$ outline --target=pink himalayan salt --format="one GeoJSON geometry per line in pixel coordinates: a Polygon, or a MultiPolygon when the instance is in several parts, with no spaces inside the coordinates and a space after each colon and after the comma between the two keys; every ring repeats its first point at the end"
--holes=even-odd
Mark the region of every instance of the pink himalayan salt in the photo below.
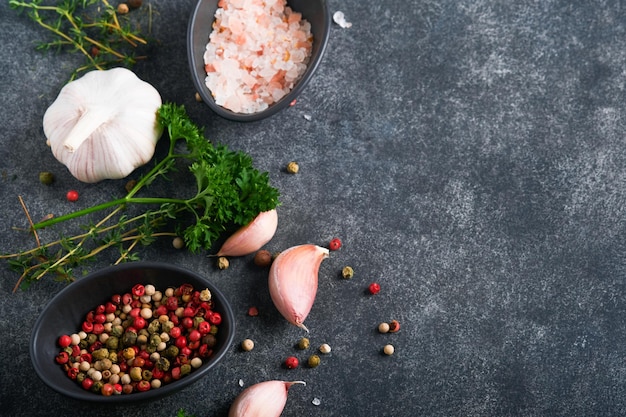
{"type": "Polygon", "coordinates": [[[207,76],[205,81],[217,104],[236,113],[254,113],[264,110],[287,94],[306,70],[312,48],[312,37],[310,23],[302,18],[301,14],[294,11],[286,4],[286,0],[220,0],[204,57],[205,68],[207,76]]]}

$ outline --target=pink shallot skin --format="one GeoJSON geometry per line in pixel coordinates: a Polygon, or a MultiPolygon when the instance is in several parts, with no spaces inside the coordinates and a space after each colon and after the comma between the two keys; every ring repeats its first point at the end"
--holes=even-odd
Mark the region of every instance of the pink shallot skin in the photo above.
{"type": "Polygon", "coordinates": [[[274,209],[259,214],[253,221],[238,230],[226,240],[216,255],[217,256],[244,256],[255,252],[260,249],[272,239],[277,229],[278,221],[277,211],[274,209]]]}
{"type": "Polygon", "coordinates": [[[230,407],[228,417],[279,417],[284,409],[287,399],[288,391],[291,386],[295,384],[300,384],[307,385],[302,381],[295,381],[291,382],[272,380],[258,383],[249,387],[240,393],[230,407]]]}
{"type": "Polygon", "coordinates": [[[280,253],[272,263],[269,274],[269,285],[270,295],[277,309],[290,323],[307,331],[306,327],[303,323],[310,311],[315,300],[318,284],[318,274],[321,262],[329,256],[329,250],[313,244],[305,244],[292,247],[280,253]]]}

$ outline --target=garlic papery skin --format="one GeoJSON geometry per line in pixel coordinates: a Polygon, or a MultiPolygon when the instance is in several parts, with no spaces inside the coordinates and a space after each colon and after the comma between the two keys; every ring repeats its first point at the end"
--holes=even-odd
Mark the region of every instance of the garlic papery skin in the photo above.
{"type": "Polygon", "coordinates": [[[276,208],[259,214],[248,224],[239,229],[225,241],[216,256],[244,256],[255,252],[260,249],[272,239],[277,229],[278,219],[276,208]]]}
{"type": "Polygon", "coordinates": [[[329,257],[329,249],[312,244],[305,244],[289,248],[278,255],[271,265],[269,273],[269,288],[271,299],[278,310],[290,323],[307,331],[307,327],[303,324],[311,309],[317,293],[319,269],[322,261],[329,257]]]}
{"type": "Polygon", "coordinates": [[[43,119],[43,130],[55,158],[65,165],[73,176],[82,182],[93,183],[106,179],[119,179],[127,176],[138,167],[145,164],[153,157],[156,145],[162,133],[162,129],[157,120],[157,112],[162,103],[161,96],[153,86],[137,77],[132,71],[124,68],[115,68],[108,70],[95,70],[87,73],[82,77],[67,84],[62,88],[58,96],[45,113],[43,119]]]}
{"type": "Polygon", "coordinates": [[[306,385],[305,381],[296,381],[288,382],[284,381],[272,380],[258,383],[247,388],[238,395],[229,410],[228,417],[279,417],[284,409],[287,401],[288,391],[293,384],[299,384],[306,385]]]}

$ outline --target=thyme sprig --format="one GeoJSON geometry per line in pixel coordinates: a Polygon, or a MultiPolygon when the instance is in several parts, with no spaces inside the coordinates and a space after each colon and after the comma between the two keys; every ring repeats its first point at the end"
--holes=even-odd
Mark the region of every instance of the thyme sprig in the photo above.
{"type": "Polygon", "coordinates": [[[117,248],[119,255],[115,263],[137,260],[136,249],[138,245],[148,246],[161,236],[182,236],[188,249],[193,253],[210,249],[216,240],[230,227],[246,225],[261,212],[273,209],[278,205],[279,192],[269,184],[268,172],[261,172],[254,168],[252,158],[243,152],[232,151],[224,145],[214,145],[206,139],[200,129],[189,118],[183,106],[166,103],[159,108],[158,119],[170,140],[167,154],[139,179],[132,189],[124,197],[32,224],[27,211],[31,231],[35,234],[37,245],[31,249],[6,255],[0,255],[0,259],[7,259],[12,270],[21,274],[14,289],[25,288],[49,274],[55,274],[59,280],[71,282],[75,279],[74,268],[90,261],[107,249],[117,248]],[[140,191],[176,170],[176,161],[185,160],[195,181],[195,194],[188,198],[176,198],[164,196],[138,196],[140,191]],[[82,232],[69,236],[62,236],[51,242],[41,244],[37,235],[39,230],[105,212],[102,218],[79,227],[82,232]],[[125,213],[130,206],[150,207],[137,215],[129,216],[125,213]],[[186,145],[182,151],[178,145],[182,141],[186,145]]]}
{"type": "Polygon", "coordinates": [[[136,55],[137,46],[147,44],[147,40],[141,32],[138,19],[131,20],[128,15],[119,15],[114,7],[106,0],[64,0],[45,5],[43,0],[24,1],[20,0],[9,0],[9,7],[20,12],[26,12],[31,19],[51,33],[53,40],[40,42],[37,46],[37,50],[47,50],[79,52],[85,57],[86,63],[75,69],[71,76],[70,80],[75,79],[80,72],[97,69],[101,70],[116,66],[132,67],[137,61],[146,57],[136,55]]]}

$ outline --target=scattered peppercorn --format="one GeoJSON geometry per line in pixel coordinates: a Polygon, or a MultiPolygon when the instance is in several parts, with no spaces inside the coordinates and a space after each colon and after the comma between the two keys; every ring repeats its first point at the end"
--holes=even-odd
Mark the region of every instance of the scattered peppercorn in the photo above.
{"type": "Polygon", "coordinates": [[[345,266],[342,270],[342,277],[345,279],[350,279],[354,276],[354,272],[353,268],[349,266],[345,266]]]}
{"type": "Polygon", "coordinates": [[[180,249],[184,248],[185,244],[184,240],[180,237],[176,237],[172,240],[172,244],[175,249],[180,249]]]}
{"type": "Polygon", "coordinates": [[[254,261],[255,265],[259,266],[260,267],[265,267],[269,266],[272,262],[272,255],[269,251],[265,250],[260,250],[255,253],[254,261]]]}
{"type": "Polygon", "coordinates": [[[390,325],[387,323],[385,322],[381,322],[378,327],[378,331],[381,333],[388,333],[390,330],[390,325]]]}
{"type": "Polygon", "coordinates": [[[289,162],[286,169],[287,169],[287,172],[291,174],[295,174],[299,172],[299,166],[297,162],[293,161],[291,162],[289,162]]]}
{"type": "Polygon", "coordinates": [[[394,354],[395,350],[394,346],[390,344],[388,344],[384,346],[383,351],[384,354],[390,356],[394,354]]]}
{"type": "Polygon", "coordinates": [[[304,350],[308,349],[310,345],[310,341],[308,338],[304,337],[302,337],[298,342],[297,346],[299,349],[304,350]]]}
{"type": "Polygon", "coordinates": [[[324,343],[319,347],[319,351],[324,354],[327,354],[331,352],[331,348],[328,344],[324,343]]]}
{"type": "Polygon", "coordinates": [[[127,3],[130,8],[135,9],[141,7],[143,2],[141,1],[143,0],[127,0],[127,3]]]}
{"type": "Polygon", "coordinates": [[[75,190],[71,190],[67,192],[66,197],[68,201],[73,202],[77,201],[79,197],[79,193],[75,190]]]}
{"type": "Polygon", "coordinates": [[[50,172],[45,171],[39,173],[39,180],[42,184],[46,185],[50,185],[54,182],[55,178],[53,174],[50,172]]]}
{"type": "Polygon", "coordinates": [[[314,354],[315,355],[311,355],[308,359],[308,366],[312,368],[313,368],[317,367],[320,363],[321,361],[319,356],[314,354]]]}
{"type": "Polygon", "coordinates": [[[392,320],[389,324],[389,332],[394,333],[399,331],[400,329],[400,323],[396,320],[392,320]]]}
{"type": "Polygon", "coordinates": [[[371,283],[368,288],[369,292],[373,295],[378,294],[380,291],[380,285],[377,283],[371,283]]]}
{"type": "Polygon", "coordinates": [[[297,100],[295,99],[291,101],[289,105],[291,106],[295,106],[297,102],[297,100]]]}
{"type": "Polygon", "coordinates": [[[293,369],[298,367],[299,363],[298,359],[295,357],[293,356],[289,356],[285,361],[285,366],[289,369],[293,369]]]}
{"type": "Polygon", "coordinates": [[[202,102],[203,100],[201,96],[198,92],[196,92],[194,97],[195,97],[196,102],[202,102]]]}
{"type": "Polygon", "coordinates": [[[120,3],[117,8],[117,13],[123,15],[123,14],[127,14],[129,11],[129,6],[125,3],[120,3]]]}
{"type": "Polygon", "coordinates": [[[251,351],[254,347],[254,342],[250,339],[246,339],[242,342],[241,346],[244,351],[251,351]]]}
{"type": "Polygon", "coordinates": [[[229,262],[227,258],[225,257],[219,257],[218,260],[218,268],[221,270],[227,269],[229,266],[229,262]]]}
{"type": "Polygon", "coordinates": [[[137,181],[133,179],[127,181],[124,188],[125,188],[126,192],[130,192],[133,190],[137,183],[137,181]]]}
{"type": "Polygon", "coordinates": [[[248,308],[248,316],[254,317],[258,316],[259,312],[257,308],[258,307],[252,306],[248,308]]]}
{"type": "Polygon", "coordinates": [[[340,249],[342,245],[342,243],[340,239],[338,238],[333,238],[329,243],[329,248],[331,251],[335,251],[340,249]]]}

